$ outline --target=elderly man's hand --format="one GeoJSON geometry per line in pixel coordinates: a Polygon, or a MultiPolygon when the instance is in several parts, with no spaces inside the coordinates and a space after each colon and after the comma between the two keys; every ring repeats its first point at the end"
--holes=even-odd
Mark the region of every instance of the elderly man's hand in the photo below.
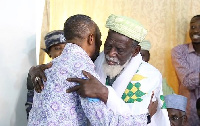
{"type": "Polygon", "coordinates": [[[44,70],[50,68],[52,65],[52,63],[47,63],[49,64],[44,64],[36,66],[31,67],[29,71],[29,75],[31,76],[31,80],[35,89],[36,92],[40,93],[44,87],[43,81],[46,81],[47,80],[45,75],[44,70]]]}
{"type": "Polygon", "coordinates": [[[153,91],[151,98],[150,103],[148,107],[149,113],[151,117],[156,113],[158,105],[158,100],[154,101],[155,102],[152,101],[154,94],[154,93],[153,91]]]}
{"type": "Polygon", "coordinates": [[[72,82],[76,82],[80,84],[78,85],[66,90],[67,93],[76,92],[82,97],[98,98],[100,99],[105,103],[107,102],[108,96],[108,91],[107,87],[103,85],[100,81],[89,73],[85,71],[82,71],[84,75],[85,75],[87,79],[73,78],[68,78],[67,81],[72,82]]]}

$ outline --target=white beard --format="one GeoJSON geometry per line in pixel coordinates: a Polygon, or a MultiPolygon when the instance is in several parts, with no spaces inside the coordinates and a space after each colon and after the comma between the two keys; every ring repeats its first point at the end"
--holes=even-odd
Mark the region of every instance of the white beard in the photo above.
{"type": "Polygon", "coordinates": [[[123,69],[124,69],[131,59],[133,57],[130,57],[126,62],[124,65],[108,65],[105,58],[103,65],[103,69],[104,73],[112,79],[113,78],[119,74],[120,74],[123,69]]]}

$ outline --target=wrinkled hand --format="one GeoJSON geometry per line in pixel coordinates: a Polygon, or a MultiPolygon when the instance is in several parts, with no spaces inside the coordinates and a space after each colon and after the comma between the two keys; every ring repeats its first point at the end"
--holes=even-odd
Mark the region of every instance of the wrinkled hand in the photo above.
{"type": "Polygon", "coordinates": [[[76,82],[80,84],[78,85],[77,85],[71,88],[66,90],[67,93],[76,92],[82,97],[84,98],[87,97],[93,98],[97,98],[101,99],[105,104],[107,101],[108,95],[108,91],[107,87],[102,84],[99,80],[89,73],[85,71],[82,71],[83,75],[88,79],[72,78],[68,78],[67,81],[72,82],[76,82]]]}
{"type": "Polygon", "coordinates": [[[149,113],[151,117],[156,113],[158,105],[158,100],[154,101],[155,102],[152,101],[154,94],[154,92],[152,92],[150,103],[148,107],[149,113]]]}
{"type": "Polygon", "coordinates": [[[45,75],[44,70],[50,68],[52,65],[52,63],[47,63],[49,64],[44,64],[36,66],[31,67],[29,71],[29,75],[31,76],[31,80],[35,89],[35,91],[39,93],[43,90],[44,86],[43,81],[46,81],[47,80],[45,75]],[[39,79],[37,80],[34,78],[39,77],[39,79]]]}

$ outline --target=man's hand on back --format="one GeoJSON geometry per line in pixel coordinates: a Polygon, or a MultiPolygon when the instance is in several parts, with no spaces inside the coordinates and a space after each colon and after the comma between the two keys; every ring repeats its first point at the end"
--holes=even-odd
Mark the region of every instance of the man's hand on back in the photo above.
{"type": "Polygon", "coordinates": [[[52,65],[52,63],[47,63],[49,64],[44,64],[36,66],[31,67],[29,71],[29,75],[31,76],[31,80],[35,89],[36,92],[40,93],[44,87],[43,81],[46,81],[47,80],[45,75],[44,70],[50,68],[52,65]]]}
{"type": "Polygon", "coordinates": [[[72,82],[76,82],[80,84],[78,85],[66,90],[67,93],[76,92],[82,97],[98,98],[102,100],[105,104],[107,102],[108,96],[108,91],[107,87],[103,85],[100,81],[89,73],[85,71],[83,71],[83,73],[87,79],[73,78],[68,78],[67,81],[72,82]]]}

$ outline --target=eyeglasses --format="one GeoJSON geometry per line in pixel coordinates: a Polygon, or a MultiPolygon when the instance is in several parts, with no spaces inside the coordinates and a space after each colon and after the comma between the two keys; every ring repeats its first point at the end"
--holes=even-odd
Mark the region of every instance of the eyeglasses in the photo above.
{"type": "Polygon", "coordinates": [[[169,120],[172,121],[176,121],[180,119],[185,116],[187,115],[183,115],[179,117],[175,116],[169,117],[169,120]]]}

